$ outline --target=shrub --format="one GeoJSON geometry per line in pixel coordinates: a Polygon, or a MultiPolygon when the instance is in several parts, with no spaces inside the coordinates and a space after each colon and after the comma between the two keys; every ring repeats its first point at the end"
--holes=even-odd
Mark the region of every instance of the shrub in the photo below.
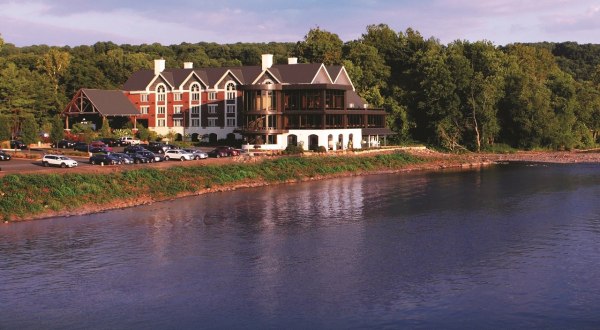
{"type": "Polygon", "coordinates": [[[324,146],[319,146],[316,148],[316,152],[321,153],[326,153],[327,151],[326,147],[324,146]]]}
{"type": "Polygon", "coordinates": [[[304,152],[304,150],[302,146],[290,145],[288,145],[285,150],[284,153],[287,154],[303,154],[304,152]]]}

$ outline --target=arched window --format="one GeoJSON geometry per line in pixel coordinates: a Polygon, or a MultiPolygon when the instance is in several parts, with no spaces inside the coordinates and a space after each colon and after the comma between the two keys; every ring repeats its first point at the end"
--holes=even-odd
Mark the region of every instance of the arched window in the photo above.
{"type": "Polygon", "coordinates": [[[231,82],[228,82],[226,85],[226,100],[235,100],[236,96],[236,87],[235,83],[231,82]]]}
{"type": "Polygon", "coordinates": [[[197,84],[193,84],[191,87],[191,100],[194,101],[199,101],[200,99],[200,86],[197,84]]]}
{"type": "Polygon", "coordinates": [[[166,89],[164,85],[159,85],[157,88],[157,100],[160,102],[164,102],[166,99],[166,89]]]}

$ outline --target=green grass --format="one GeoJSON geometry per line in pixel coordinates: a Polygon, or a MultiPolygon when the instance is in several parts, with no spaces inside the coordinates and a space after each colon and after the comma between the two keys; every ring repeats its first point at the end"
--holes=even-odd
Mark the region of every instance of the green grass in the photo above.
{"type": "Polygon", "coordinates": [[[346,173],[391,169],[399,169],[407,165],[422,162],[419,158],[403,153],[394,153],[385,155],[367,156],[283,157],[258,163],[181,167],[177,166],[164,169],[147,168],[127,170],[121,172],[100,174],[90,173],[42,174],[7,175],[0,178],[0,216],[6,221],[33,216],[49,209],[55,211],[74,211],[86,205],[109,205],[115,201],[132,200],[147,196],[158,200],[176,196],[182,193],[188,193],[235,183],[262,182],[280,182],[295,181],[318,176],[328,176],[346,173]]]}

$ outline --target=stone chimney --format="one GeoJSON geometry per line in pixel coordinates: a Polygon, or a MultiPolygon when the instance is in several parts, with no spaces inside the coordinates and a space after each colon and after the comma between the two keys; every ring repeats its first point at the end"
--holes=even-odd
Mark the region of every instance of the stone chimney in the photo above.
{"type": "Polygon", "coordinates": [[[290,65],[297,64],[298,58],[296,57],[291,57],[289,58],[288,59],[288,64],[290,65]]]}
{"type": "Polygon", "coordinates": [[[155,59],[154,62],[154,74],[157,75],[165,70],[165,62],[167,62],[163,59],[155,59]]]}
{"type": "Polygon", "coordinates": [[[273,54],[262,54],[261,59],[262,57],[262,69],[263,71],[269,68],[273,65],[273,54]]]}
{"type": "Polygon", "coordinates": [[[193,69],[193,62],[184,62],[183,64],[183,68],[186,69],[193,69]]]}

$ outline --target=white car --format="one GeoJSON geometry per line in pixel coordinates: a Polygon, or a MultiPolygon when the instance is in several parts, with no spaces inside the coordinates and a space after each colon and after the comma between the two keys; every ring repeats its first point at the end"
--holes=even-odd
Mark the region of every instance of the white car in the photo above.
{"type": "Polygon", "coordinates": [[[165,160],[172,160],[170,159],[183,161],[186,160],[192,160],[194,157],[194,155],[190,153],[180,149],[170,149],[165,151],[165,160]]]}
{"type": "Polygon", "coordinates": [[[44,167],[53,166],[58,166],[64,168],[69,167],[69,168],[78,166],[78,162],[68,157],[61,155],[44,155],[42,159],[42,163],[44,167]]]}
{"type": "Polygon", "coordinates": [[[136,139],[132,138],[134,137],[124,136],[126,137],[122,137],[119,139],[119,143],[122,145],[138,145],[142,142],[140,140],[136,139]]]}

